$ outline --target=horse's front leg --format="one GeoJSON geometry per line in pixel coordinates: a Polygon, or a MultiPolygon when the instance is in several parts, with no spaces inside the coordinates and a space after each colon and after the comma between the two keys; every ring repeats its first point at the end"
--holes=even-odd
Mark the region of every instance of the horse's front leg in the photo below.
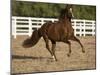
{"type": "Polygon", "coordinates": [[[85,50],[82,44],[79,39],[74,36],[72,39],[73,40],[79,43],[82,49],[82,52],[85,53],[85,50]]]}
{"type": "Polygon", "coordinates": [[[69,48],[69,51],[67,55],[69,57],[71,54],[71,45],[70,41],[66,40],[67,41],[63,41],[68,44],[69,48]]]}
{"type": "Polygon", "coordinates": [[[51,40],[52,46],[53,58],[56,62],[57,60],[55,53],[56,42],[51,40]]]}
{"type": "Polygon", "coordinates": [[[71,54],[71,45],[70,41],[65,42],[69,45],[69,51],[67,55],[69,57],[71,54]]]}

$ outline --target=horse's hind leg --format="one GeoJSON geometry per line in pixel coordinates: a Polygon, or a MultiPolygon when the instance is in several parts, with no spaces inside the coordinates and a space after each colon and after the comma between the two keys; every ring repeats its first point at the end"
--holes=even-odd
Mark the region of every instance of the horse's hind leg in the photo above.
{"type": "Polygon", "coordinates": [[[47,36],[43,36],[44,42],[45,40],[47,50],[49,51],[52,56],[53,56],[53,54],[49,47],[49,40],[47,36]]]}
{"type": "Polygon", "coordinates": [[[51,40],[52,44],[52,51],[54,56],[53,57],[53,58],[56,62],[57,60],[55,53],[56,42],[51,40]]]}
{"type": "Polygon", "coordinates": [[[82,52],[85,53],[84,47],[83,46],[79,39],[74,36],[72,39],[73,40],[78,42],[82,48],[82,52]]]}
{"type": "Polygon", "coordinates": [[[71,45],[70,41],[65,42],[69,45],[69,51],[67,55],[69,57],[71,53],[71,45]]]}

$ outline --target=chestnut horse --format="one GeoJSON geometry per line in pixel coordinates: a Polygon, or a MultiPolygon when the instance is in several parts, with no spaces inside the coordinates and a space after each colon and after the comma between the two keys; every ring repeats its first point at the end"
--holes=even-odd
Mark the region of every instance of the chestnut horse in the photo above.
{"type": "Polygon", "coordinates": [[[42,36],[44,40],[45,41],[47,50],[49,51],[55,61],[57,61],[57,59],[55,53],[56,42],[63,42],[69,45],[69,49],[68,56],[70,56],[71,52],[71,44],[69,40],[72,40],[78,42],[82,48],[82,52],[84,53],[85,52],[84,48],[79,39],[74,36],[74,29],[72,28],[71,19],[73,16],[72,12],[72,8],[68,6],[66,6],[66,8],[62,10],[60,15],[59,18],[58,22],[48,22],[43,24],[40,29],[33,31],[32,36],[24,41],[23,43],[23,47],[28,48],[34,46],[36,43],[37,45],[37,43],[42,36]],[[52,44],[52,48],[50,51],[49,44],[49,40],[50,40],[52,44]]]}

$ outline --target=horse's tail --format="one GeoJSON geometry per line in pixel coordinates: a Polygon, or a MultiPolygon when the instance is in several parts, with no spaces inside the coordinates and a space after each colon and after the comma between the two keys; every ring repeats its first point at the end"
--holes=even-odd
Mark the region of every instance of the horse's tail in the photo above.
{"type": "Polygon", "coordinates": [[[41,35],[40,35],[38,30],[34,30],[36,31],[33,31],[32,36],[29,38],[25,40],[24,39],[23,46],[24,48],[28,48],[33,46],[37,44],[37,43],[41,37],[41,35]]]}

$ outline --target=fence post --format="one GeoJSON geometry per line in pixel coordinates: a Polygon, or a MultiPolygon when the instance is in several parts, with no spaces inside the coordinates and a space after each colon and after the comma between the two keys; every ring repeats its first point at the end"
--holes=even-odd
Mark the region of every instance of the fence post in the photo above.
{"type": "Polygon", "coordinates": [[[76,37],[76,20],[73,20],[74,24],[74,34],[76,37]]]}
{"type": "Polygon", "coordinates": [[[52,23],[53,22],[56,20],[52,19],[52,23]]]}
{"type": "Polygon", "coordinates": [[[41,19],[41,27],[44,23],[44,19],[41,19]]]}
{"type": "Polygon", "coordinates": [[[83,22],[83,28],[84,26],[83,31],[83,36],[85,37],[86,36],[85,31],[86,33],[85,28],[85,19],[83,22]]]}
{"type": "Polygon", "coordinates": [[[95,34],[95,23],[96,22],[92,21],[92,36],[96,35],[95,34]]]}
{"type": "Polygon", "coordinates": [[[28,18],[29,20],[29,26],[28,24],[29,28],[29,36],[31,36],[32,32],[32,22],[30,17],[28,18]]]}
{"type": "Polygon", "coordinates": [[[16,33],[16,24],[17,26],[16,21],[16,17],[14,17],[14,27],[13,25],[14,29],[14,37],[15,39],[17,34],[16,33]]]}
{"type": "Polygon", "coordinates": [[[82,23],[80,21],[80,36],[82,36],[82,23]]]}

